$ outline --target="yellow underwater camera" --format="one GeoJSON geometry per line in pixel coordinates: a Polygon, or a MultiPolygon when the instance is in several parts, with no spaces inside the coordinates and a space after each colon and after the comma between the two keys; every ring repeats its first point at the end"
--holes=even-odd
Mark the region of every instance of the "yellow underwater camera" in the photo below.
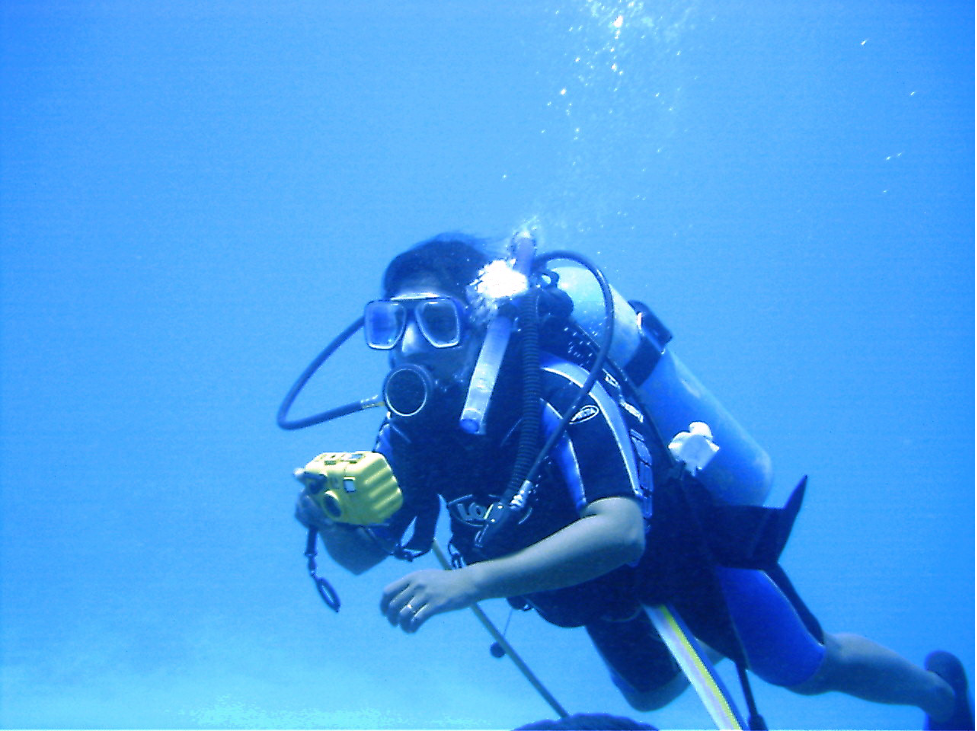
{"type": "Polygon", "coordinates": [[[329,452],[318,455],[303,468],[296,469],[294,475],[305,487],[309,495],[330,520],[353,525],[368,525],[381,523],[396,512],[403,505],[403,496],[391,469],[383,455],[375,452],[329,452]]]}

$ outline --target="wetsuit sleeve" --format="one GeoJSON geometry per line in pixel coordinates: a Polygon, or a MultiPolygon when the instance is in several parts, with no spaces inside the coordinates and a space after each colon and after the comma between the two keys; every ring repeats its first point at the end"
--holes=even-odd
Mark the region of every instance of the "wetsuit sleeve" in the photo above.
{"type": "Polygon", "coordinates": [[[412,558],[429,550],[434,536],[434,530],[440,506],[437,495],[431,494],[422,488],[426,483],[417,472],[408,451],[398,441],[397,433],[389,423],[385,423],[378,434],[375,450],[386,457],[402,493],[404,502],[399,510],[382,523],[369,527],[370,532],[384,550],[398,558],[412,558]],[[412,525],[413,533],[407,538],[412,525]]]}
{"type": "MultiPolygon", "coordinates": [[[[567,427],[566,433],[554,449],[553,458],[563,477],[572,500],[578,512],[595,500],[610,497],[643,497],[632,441],[617,402],[597,383],[575,412],[567,427]]],[[[543,362],[545,399],[543,415],[544,428],[548,435],[572,406],[586,377],[586,372],[573,364],[547,357],[543,362]]]]}

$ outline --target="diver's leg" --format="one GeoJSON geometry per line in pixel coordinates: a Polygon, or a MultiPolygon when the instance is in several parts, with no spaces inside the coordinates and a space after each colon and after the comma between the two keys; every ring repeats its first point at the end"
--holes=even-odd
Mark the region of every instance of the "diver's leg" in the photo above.
{"type": "Polygon", "coordinates": [[[826,634],[825,639],[826,656],[815,674],[809,680],[788,688],[800,694],[818,694],[833,690],[878,703],[913,705],[919,707],[937,722],[947,718],[954,712],[956,699],[954,691],[946,681],[935,673],[919,667],[897,653],[864,637],[852,634],[826,634]]]}
{"type": "Polygon", "coordinates": [[[764,571],[718,567],[716,571],[736,633],[746,656],[748,667],[763,680],[773,684],[790,687],[798,685],[812,678],[823,665],[826,649],[822,643],[820,627],[796,596],[787,582],[784,589],[764,571]]]}
{"type": "Polygon", "coordinates": [[[918,706],[936,723],[949,717],[966,697],[959,701],[953,689],[937,673],[922,669],[891,650],[857,635],[821,633],[813,618],[804,621],[809,614],[785,578],[777,583],[765,571],[719,568],[717,572],[751,669],[765,680],[804,695],[838,691],[874,702],[918,706]]]}
{"type": "Polygon", "coordinates": [[[633,708],[640,711],[649,711],[663,707],[680,695],[688,686],[688,682],[667,648],[658,635],[644,609],[639,607],[634,615],[623,620],[602,619],[587,625],[586,629],[601,657],[609,669],[613,681],[633,708]]]}

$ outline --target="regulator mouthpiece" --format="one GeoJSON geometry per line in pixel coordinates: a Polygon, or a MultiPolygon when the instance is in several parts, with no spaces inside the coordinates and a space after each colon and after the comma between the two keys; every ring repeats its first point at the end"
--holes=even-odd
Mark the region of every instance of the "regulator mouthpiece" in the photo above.
{"type": "Polygon", "coordinates": [[[423,411],[429,403],[435,387],[434,378],[424,367],[414,364],[407,364],[391,371],[387,376],[383,385],[383,397],[389,411],[398,417],[407,418],[415,416],[423,411]]]}

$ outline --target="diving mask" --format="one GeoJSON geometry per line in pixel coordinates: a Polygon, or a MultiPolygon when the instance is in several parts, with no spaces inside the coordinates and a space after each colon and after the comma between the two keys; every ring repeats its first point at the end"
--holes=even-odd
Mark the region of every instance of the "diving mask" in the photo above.
{"type": "Polygon", "coordinates": [[[364,327],[367,345],[371,348],[381,350],[390,350],[396,347],[403,337],[412,315],[422,335],[435,348],[450,348],[460,344],[467,321],[467,309],[461,302],[451,297],[442,295],[421,295],[414,297],[376,300],[368,303],[364,311],[364,327]]]}

